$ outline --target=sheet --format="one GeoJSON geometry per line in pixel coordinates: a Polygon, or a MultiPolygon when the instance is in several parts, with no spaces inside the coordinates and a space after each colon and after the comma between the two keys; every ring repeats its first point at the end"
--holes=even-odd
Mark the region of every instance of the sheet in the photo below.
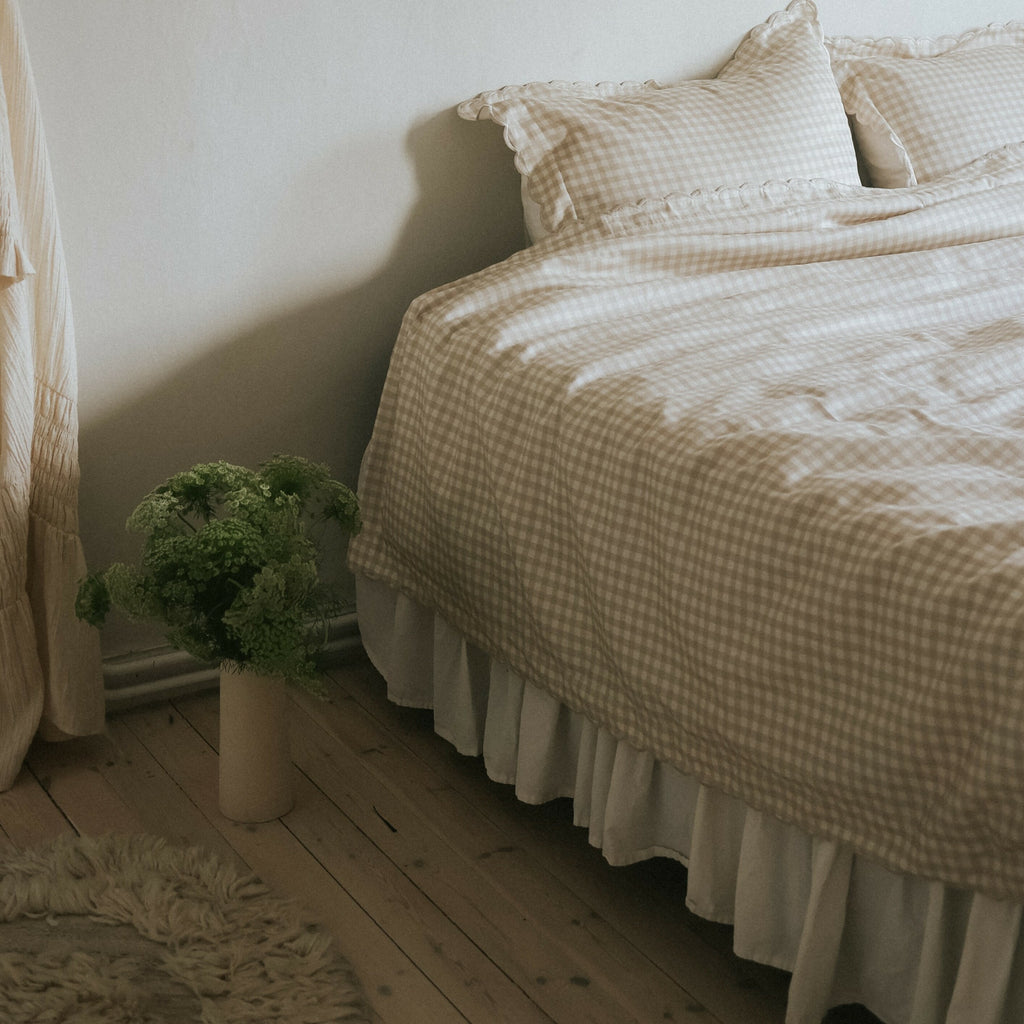
{"type": "Polygon", "coordinates": [[[352,568],[431,607],[495,659],[632,745],[751,805],[899,870],[1017,900],[1024,897],[1024,387],[1024,147],[1008,147],[957,176],[910,190],[874,191],[803,181],[646,202],[582,224],[485,271],[427,294],[411,306],[398,341],[359,484],[366,527],[349,549],[352,568]]]}

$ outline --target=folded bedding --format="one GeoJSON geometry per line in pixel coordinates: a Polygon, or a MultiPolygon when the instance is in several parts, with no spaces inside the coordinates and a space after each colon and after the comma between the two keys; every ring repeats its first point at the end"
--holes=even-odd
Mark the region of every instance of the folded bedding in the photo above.
{"type": "Polygon", "coordinates": [[[365,527],[349,548],[351,568],[425,604],[497,660],[637,748],[810,833],[841,841],[887,867],[1017,900],[1024,899],[1024,238],[1024,146],[1009,146],[928,185],[888,190],[801,180],[640,201],[573,224],[510,259],[420,297],[405,315],[359,482],[365,527]]]}

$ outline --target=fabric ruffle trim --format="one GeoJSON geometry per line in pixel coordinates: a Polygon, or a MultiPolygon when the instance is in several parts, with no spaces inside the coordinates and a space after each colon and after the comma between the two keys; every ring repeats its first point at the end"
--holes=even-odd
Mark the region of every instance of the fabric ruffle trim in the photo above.
{"type": "Polygon", "coordinates": [[[786,1020],[791,1024],[818,1024],[829,1007],[860,1001],[888,1020],[932,1019],[967,996],[972,1024],[1001,1024],[1024,1014],[1021,990],[1006,983],[1024,968],[1024,907],[977,893],[894,872],[834,841],[812,836],[640,752],[486,656],[431,611],[382,584],[357,576],[360,628],[367,653],[388,684],[388,698],[399,705],[434,708],[435,731],[467,756],[481,756],[491,779],[514,786],[518,798],[532,804],[566,796],[573,800],[575,821],[611,864],[623,865],[658,856],[673,858],[688,866],[686,906],[703,918],[735,925],[734,948],[737,955],[792,972],[786,1020]]]}
{"type": "Polygon", "coordinates": [[[1001,25],[992,24],[971,29],[959,34],[933,37],[860,37],[844,36],[826,37],[825,46],[830,55],[839,86],[856,70],[855,62],[880,58],[923,58],[939,56],[949,52],[973,49],[996,45],[1024,45],[1024,21],[1011,21],[1001,25]]]}

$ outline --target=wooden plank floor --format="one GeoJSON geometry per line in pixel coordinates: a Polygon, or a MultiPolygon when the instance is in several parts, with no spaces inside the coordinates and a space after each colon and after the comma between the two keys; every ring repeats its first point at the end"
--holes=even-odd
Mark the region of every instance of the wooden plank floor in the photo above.
{"type": "MultiPolygon", "coordinates": [[[[378,1021],[393,1024],[535,1022],[619,1024],[669,1021],[690,1024],[783,1024],[786,975],[737,960],[729,951],[730,929],[698,920],[684,909],[685,871],[667,860],[613,869],[588,844],[584,830],[573,827],[567,801],[534,808],[517,802],[509,788],[488,781],[479,759],[461,757],[433,733],[430,713],[399,708],[385,701],[383,682],[360,653],[329,671],[331,699],[322,702],[295,691],[290,709],[297,795],[296,807],[281,820],[256,826],[231,823],[217,809],[218,696],[212,692],[110,715],[106,735],[56,744],[36,743],[14,788],[0,797],[0,845],[29,846],[72,830],[84,834],[144,831],[207,847],[249,868],[329,930],[362,979],[378,1021]]],[[[829,1017],[830,1024],[869,1020],[854,1011],[829,1017]]]]}

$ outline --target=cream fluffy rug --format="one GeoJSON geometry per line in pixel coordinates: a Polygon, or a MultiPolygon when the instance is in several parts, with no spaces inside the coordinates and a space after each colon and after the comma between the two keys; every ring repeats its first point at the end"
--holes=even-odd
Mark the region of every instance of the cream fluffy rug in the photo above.
{"type": "Polygon", "coordinates": [[[272,897],[258,878],[240,872],[201,849],[176,847],[150,835],[92,838],[70,836],[38,849],[0,855],[0,1021],[11,1024],[179,1024],[193,1021],[197,1024],[320,1024],[369,1021],[358,982],[348,964],[332,948],[329,937],[302,922],[291,905],[272,897]]]}

